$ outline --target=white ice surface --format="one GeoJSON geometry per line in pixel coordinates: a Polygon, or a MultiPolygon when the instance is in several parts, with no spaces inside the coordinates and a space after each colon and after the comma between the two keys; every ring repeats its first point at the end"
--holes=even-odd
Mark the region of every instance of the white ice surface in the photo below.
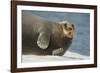
{"type": "Polygon", "coordinates": [[[89,56],[80,55],[80,54],[73,52],[67,51],[67,53],[66,53],[62,56],[55,56],[47,55],[43,56],[31,55],[22,55],[22,61],[23,63],[32,62],[42,62],[55,61],[60,61],[69,60],[67,61],[72,60],[84,60],[89,59],[89,56]]]}

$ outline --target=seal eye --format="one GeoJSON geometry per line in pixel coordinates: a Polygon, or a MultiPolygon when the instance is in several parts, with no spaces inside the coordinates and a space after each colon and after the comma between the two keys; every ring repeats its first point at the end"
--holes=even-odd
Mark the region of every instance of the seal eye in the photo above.
{"type": "Polygon", "coordinates": [[[69,26],[68,30],[72,30],[71,26],[70,28],[69,26]]]}
{"type": "Polygon", "coordinates": [[[64,24],[64,27],[67,27],[67,24],[64,24]]]}

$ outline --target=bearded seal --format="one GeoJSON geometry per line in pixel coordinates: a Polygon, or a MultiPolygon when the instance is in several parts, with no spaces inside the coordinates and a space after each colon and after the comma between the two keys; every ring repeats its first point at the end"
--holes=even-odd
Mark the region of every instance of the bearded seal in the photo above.
{"type": "Polygon", "coordinates": [[[31,14],[32,13],[22,13],[22,54],[27,54],[42,55],[55,55],[62,56],[69,47],[71,45],[73,37],[74,37],[74,26],[73,24],[68,22],[68,21],[55,22],[48,20],[45,18],[31,14]]]}

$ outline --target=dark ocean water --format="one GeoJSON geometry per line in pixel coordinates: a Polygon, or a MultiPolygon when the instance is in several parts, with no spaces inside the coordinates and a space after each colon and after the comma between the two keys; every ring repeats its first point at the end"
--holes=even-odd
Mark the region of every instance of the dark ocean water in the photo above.
{"type": "Polygon", "coordinates": [[[72,45],[69,47],[69,50],[73,52],[80,53],[78,54],[89,56],[90,54],[90,14],[88,13],[78,13],[64,12],[54,12],[48,11],[50,12],[46,11],[29,11],[23,10],[26,12],[30,12],[34,15],[37,15],[45,18],[49,20],[57,22],[58,21],[63,21],[67,20],[72,22],[73,23],[75,27],[75,31],[76,33],[74,38],[73,41],[72,45]]]}

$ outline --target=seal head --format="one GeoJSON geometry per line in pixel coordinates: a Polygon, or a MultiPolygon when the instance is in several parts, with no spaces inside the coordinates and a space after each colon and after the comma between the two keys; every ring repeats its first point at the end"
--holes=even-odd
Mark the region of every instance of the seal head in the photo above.
{"type": "Polygon", "coordinates": [[[74,26],[73,24],[67,21],[61,21],[63,22],[58,22],[62,25],[63,33],[64,37],[71,39],[73,39],[75,33],[74,26]]]}

